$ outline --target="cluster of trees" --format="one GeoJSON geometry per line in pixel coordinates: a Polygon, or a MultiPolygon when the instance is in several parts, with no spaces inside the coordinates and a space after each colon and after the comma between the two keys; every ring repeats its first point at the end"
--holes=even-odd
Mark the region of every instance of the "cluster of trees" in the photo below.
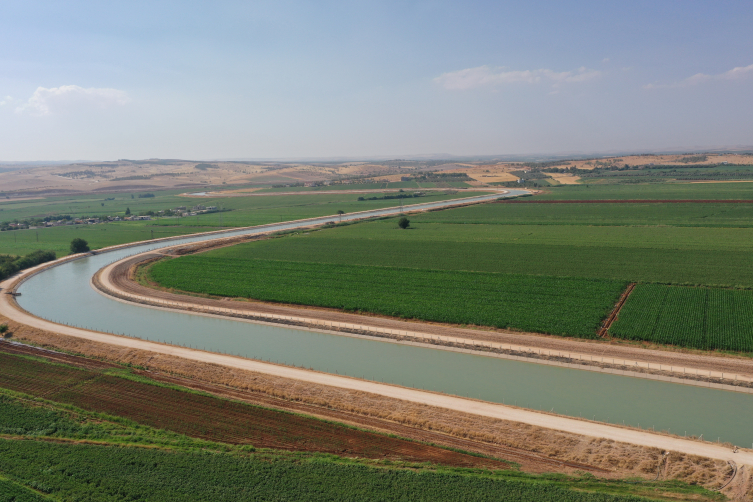
{"type": "Polygon", "coordinates": [[[56,255],[54,251],[48,251],[38,250],[24,256],[0,255],[0,280],[3,280],[21,270],[35,266],[56,259],[56,255]]]}
{"type": "Polygon", "coordinates": [[[359,201],[374,200],[385,200],[398,199],[419,197],[423,197],[427,195],[427,194],[419,192],[413,193],[403,192],[399,192],[395,194],[386,194],[382,196],[378,196],[368,197],[359,196],[357,200],[359,201]]]}
{"type": "Polygon", "coordinates": [[[465,172],[452,172],[448,173],[438,172],[420,172],[410,177],[415,181],[434,182],[448,182],[469,181],[473,180],[465,172]]]}

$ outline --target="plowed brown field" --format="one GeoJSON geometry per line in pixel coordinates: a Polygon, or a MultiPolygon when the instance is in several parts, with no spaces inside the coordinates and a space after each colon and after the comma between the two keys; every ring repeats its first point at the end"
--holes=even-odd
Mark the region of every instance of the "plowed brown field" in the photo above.
{"type": "MultiPolygon", "coordinates": [[[[305,402],[276,398],[263,393],[237,389],[223,385],[214,384],[195,379],[151,371],[134,370],[134,372],[156,381],[209,393],[213,395],[274,409],[299,413],[366,429],[394,435],[413,440],[471,452],[519,463],[524,470],[530,472],[560,472],[564,470],[576,470],[592,472],[601,475],[609,474],[609,470],[582,463],[564,461],[522,449],[498,444],[493,444],[452,436],[436,431],[422,429],[378,418],[310,404],[305,402]]],[[[0,343],[0,353],[27,355],[43,358],[50,361],[96,370],[121,367],[114,364],[89,358],[62,353],[22,344],[0,343]]]]}
{"type": "Polygon", "coordinates": [[[324,452],[348,456],[434,463],[454,466],[504,469],[512,467],[507,462],[474,456],[420,443],[355,429],[325,421],[222,399],[130,380],[92,370],[54,365],[0,352],[0,386],[9,389],[76,406],[89,411],[106,413],[127,418],[143,424],[203,439],[233,444],[251,444],[257,447],[302,451],[324,452]]]}

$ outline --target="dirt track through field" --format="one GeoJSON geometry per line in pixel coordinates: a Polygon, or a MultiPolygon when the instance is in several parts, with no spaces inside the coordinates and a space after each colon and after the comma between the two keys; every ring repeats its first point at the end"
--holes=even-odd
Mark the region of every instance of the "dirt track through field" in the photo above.
{"type": "Polygon", "coordinates": [[[607,335],[610,328],[619,315],[620,312],[636,285],[636,283],[630,283],[625,290],[621,296],[617,304],[609,316],[604,323],[602,328],[599,332],[599,336],[603,337],[607,335]]]}

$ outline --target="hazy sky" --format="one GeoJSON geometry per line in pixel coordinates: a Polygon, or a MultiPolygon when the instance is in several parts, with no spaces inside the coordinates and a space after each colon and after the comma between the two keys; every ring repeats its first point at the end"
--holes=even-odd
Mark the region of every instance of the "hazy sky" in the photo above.
{"type": "Polygon", "coordinates": [[[753,144],[753,2],[716,0],[546,1],[367,2],[287,1],[24,1],[6,0],[0,4],[0,160],[107,159],[128,158],[243,158],[399,155],[438,153],[468,155],[688,148],[753,144]]]}

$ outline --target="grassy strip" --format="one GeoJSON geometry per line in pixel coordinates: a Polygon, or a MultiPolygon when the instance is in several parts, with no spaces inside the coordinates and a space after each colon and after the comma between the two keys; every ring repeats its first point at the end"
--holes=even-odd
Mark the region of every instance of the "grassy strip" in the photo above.
{"type": "Polygon", "coordinates": [[[364,311],[393,316],[459,324],[483,325],[587,338],[594,338],[601,322],[611,309],[626,285],[620,281],[612,281],[467,272],[290,262],[249,259],[244,255],[244,248],[237,246],[235,254],[226,251],[223,257],[215,258],[212,252],[156,263],[149,269],[152,280],[165,287],[199,293],[337,308],[353,311],[364,311]]]}

